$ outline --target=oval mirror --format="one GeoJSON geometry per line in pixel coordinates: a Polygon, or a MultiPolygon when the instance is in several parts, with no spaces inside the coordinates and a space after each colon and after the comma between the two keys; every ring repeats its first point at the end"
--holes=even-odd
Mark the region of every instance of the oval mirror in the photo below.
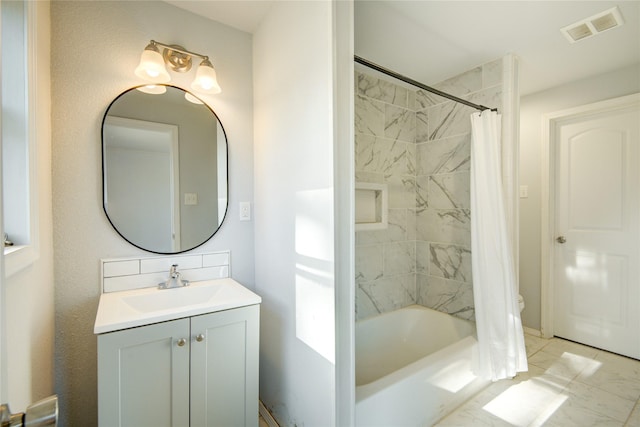
{"type": "Polygon", "coordinates": [[[226,214],[228,197],[227,150],[226,134],[215,113],[195,96],[177,87],[161,85],[155,87],[154,91],[163,93],[148,93],[148,87],[133,88],[119,95],[109,106],[104,117],[102,127],[103,183],[103,202],[106,215],[117,232],[130,243],[147,251],[163,254],[184,252],[203,244],[216,233],[226,214]]]}

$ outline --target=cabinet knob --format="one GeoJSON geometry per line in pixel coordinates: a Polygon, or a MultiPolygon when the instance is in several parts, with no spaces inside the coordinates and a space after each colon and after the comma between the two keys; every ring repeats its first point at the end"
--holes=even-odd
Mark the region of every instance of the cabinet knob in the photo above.
{"type": "Polygon", "coordinates": [[[196,337],[196,341],[198,342],[202,342],[204,340],[205,336],[202,334],[198,334],[196,337]]]}
{"type": "Polygon", "coordinates": [[[566,236],[560,236],[556,238],[556,241],[561,244],[563,244],[567,241],[565,237],[566,236]]]}
{"type": "Polygon", "coordinates": [[[186,344],[186,340],[185,338],[181,338],[177,341],[177,345],[180,347],[184,346],[186,344]]]}

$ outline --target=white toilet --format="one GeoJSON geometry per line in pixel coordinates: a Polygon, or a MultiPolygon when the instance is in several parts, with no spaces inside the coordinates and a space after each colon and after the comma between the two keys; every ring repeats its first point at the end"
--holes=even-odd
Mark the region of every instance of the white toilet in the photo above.
{"type": "Polygon", "coordinates": [[[518,297],[518,303],[520,311],[521,313],[525,307],[524,300],[522,296],[522,295],[519,294],[518,297]]]}

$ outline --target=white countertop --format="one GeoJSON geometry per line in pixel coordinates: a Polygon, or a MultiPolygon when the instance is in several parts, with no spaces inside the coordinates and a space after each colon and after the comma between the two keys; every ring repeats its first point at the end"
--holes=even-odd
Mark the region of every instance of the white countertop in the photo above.
{"type": "Polygon", "coordinates": [[[176,319],[252,305],[261,303],[261,297],[244,287],[234,280],[229,278],[193,282],[187,287],[168,289],[159,289],[155,287],[126,291],[103,293],[100,298],[94,329],[94,334],[99,334],[176,319]]]}

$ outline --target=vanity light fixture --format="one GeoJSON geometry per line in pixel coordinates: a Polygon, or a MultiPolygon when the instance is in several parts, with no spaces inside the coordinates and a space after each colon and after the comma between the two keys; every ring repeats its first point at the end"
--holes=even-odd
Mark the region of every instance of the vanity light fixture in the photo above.
{"type": "Polygon", "coordinates": [[[208,58],[205,58],[200,65],[197,70],[195,79],[191,85],[192,89],[200,92],[212,94],[216,94],[222,92],[217,80],[216,72],[208,58]]]}
{"type": "MultiPolygon", "coordinates": [[[[217,81],[216,72],[208,56],[189,51],[178,45],[169,45],[151,40],[142,53],[139,65],[134,71],[135,75],[153,83],[167,83],[172,79],[167,71],[166,65],[173,71],[182,73],[187,72],[192,68],[192,57],[195,56],[203,59],[197,69],[195,78],[191,85],[191,88],[201,93],[214,94],[220,93],[221,89],[217,81]],[[163,47],[162,55],[158,47],[163,47]]],[[[150,90],[146,93],[155,93],[150,90]]]]}
{"type": "Polygon", "coordinates": [[[168,83],[171,79],[164,65],[164,60],[155,42],[152,40],[146,47],[141,56],[140,62],[138,66],[134,71],[135,75],[146,80],[152,81],[155,83],[168,83]]]}

